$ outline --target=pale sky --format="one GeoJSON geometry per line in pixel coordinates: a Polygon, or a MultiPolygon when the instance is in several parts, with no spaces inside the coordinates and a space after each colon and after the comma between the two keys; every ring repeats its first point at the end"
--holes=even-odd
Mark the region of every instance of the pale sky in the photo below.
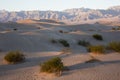
{"type": "Polygon", "coordinates": [[[85,8],[100,9],[106,9],[111,6],[115,6],[120,5],[120,0],[0,0],[0,10],[4,10],[3,9],[10,11],[14,11],[29,10],[54,10],[59,11],[67,9],[75,8],[79,8],[83,7],[85,8]]]}

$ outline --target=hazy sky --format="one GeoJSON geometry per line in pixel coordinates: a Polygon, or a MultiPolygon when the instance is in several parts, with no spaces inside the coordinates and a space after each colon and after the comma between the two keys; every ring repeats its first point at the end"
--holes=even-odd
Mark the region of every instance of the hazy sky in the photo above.
{"type": "Polygon", "coordinates": [[[105,9],[111,6],[113,6],[120,5],[120,0],[0,0],[0,10],[6,9],[5,10],[13,11],[28,10],[58,10],[58,11],[66,9],[74,8],[78,8],[82,7],[96,9],[105,9]]]}

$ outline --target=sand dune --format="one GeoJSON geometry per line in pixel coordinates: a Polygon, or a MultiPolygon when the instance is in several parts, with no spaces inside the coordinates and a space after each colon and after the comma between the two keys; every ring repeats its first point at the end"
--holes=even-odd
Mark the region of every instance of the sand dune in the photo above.
{"type": "Polygon", "coordinates": [[[57,24],[55,25],[60,24],[64,24],[66,23],[62,22],[50,19],[42,19],[38,20],[30,19],[26,19],[24,20],[20,20],[16,22],[19,23],[25,23],[26,25],[26,23],[30,24],[31,23],[35,23],[48,24],[57,24]]]}
{"type": "Polygon", "coordinates": [[[34,24],[16,24],[18,23],[10,24],[12,23],[8,24],[4,23],[6,24],[1,24],[0,27],[4,30],[0,31],[0,49],[4,51],[14,50],[18,49],[16,50],[39,52],[39,51],[60,50],[62,46],[60,45],[51,45],[53,44],[49,41],[52,39],[66,39],[71,44],[71,48],[74,50],[75,45],[78,51],[79,49],[81,47],[76,45],[78,40],[80,40],[84,39],[91,42],[91,43],[96,44],[103,43],[101,44],[107,43],[114,40],[115,41],[119,41],[120,39],[119,31],[112,31],[111,33],[112,26],[106,26],[98,24],[93,24],[75,25],[57,25],[55,26],[54,24],[46,27],[46,25],[34,24]],[[98,33],[102,35],[105,40],[103,41],[98,41],[94,40],[91,36],[96,33],[98,33]],[[62,30],[64,33],[63,34],[58,31],[62,30]],[[14,31],[15,27],[17,30],[18,31],[14,31]],[[116,35],[114,36],[112,36],[112,35],[116,35]]]}
{"type": "Polygon", "coordinates": [[[112,31],[112,26],[108,26],[100,24],[83,24],[79,25],[79,24],[74,25],[62,24],[56,25],[56,22],[50,22],[50,24],[46,23],[39,23],[33,20],[29,20],[19,23],[0,23],[0,50],[2,51],[0,54],[0,80],[119,80],[120,78],[120,54],[118,53],[111,53],[104,55],[100,55],[94,56],[98,59],[102,61],[103,62],[89,63],[84,63],[91,58],[85,47],[77,45],[78,40],[85,40],[89,41],[89,42],[94,45],[99,44],[107,45],[106,44],[112,41],[120,41],[120,31],[112,31]],[[70,70],[68,71],[63,72],[62,76],[58,77],[56,77],[52,75],[48,75],[39,73],[39,64],[44,61],[53,57],[58,56],[62,58],[64,64],[69,67],[70,70]],[[4,64],[3,59],[4,55],[11,50],[19,50],[23,52],[26,56],[26,60],[24,63],[13,65],[4,64]],[[52,38],[53,39],[57,40],[59,39],[63,39],[67,40],[70,44],[71,54],[60,54],[62,49],[65,48],[60,44],[59,43],[55,44],[51,43],[52,38]],[[104,40],[102,41],[98,41],[93,38],[92,39],[92,35],[97,33],[102,35],[104,40]],[[62,32],[64,33],[60,33],[60,30],[64,31],[62,32]]]}

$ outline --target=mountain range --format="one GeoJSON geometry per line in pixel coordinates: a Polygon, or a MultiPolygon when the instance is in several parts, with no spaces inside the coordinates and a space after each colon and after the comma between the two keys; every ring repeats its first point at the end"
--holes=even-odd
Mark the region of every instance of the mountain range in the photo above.
{"type": "Polygon", "coordinates": [[[77,23],[87,21],[91,21],[103,19],[107,19],[114,20],[112,19],[119,20],[120,20],[120,6],[114,6],[112,7],[111,7],[107,9],[97,9],[81,8],[68,9],[61,11],[36,11],[38,10],[30,11],[12,11],[0,10],[0,22],[6,22],[11,21],[15,22],[20,20],[29,19],[33,19],[37,20],[44,19],[49,19],[58,20],[66,22],[73,22],[77,23]]]}

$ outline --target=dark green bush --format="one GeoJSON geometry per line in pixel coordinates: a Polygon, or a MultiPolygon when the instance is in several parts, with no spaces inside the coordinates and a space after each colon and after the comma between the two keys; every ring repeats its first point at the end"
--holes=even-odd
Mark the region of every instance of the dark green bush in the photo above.
{"type": "Polygon", "coordinates": [[[64,33],[63,30],[59,30],[60,33],[64,33]]]}
{"type": "Polygon", "coordinates": [[[91,52],[98,54],[104,54],[105,52],[105,47],[101,45],[98,45],[94,46],[90,46],[88,47],[88,51],[91,52]]]}
{"type": "Polygon", "coordinates": [[[4,58],[7,62],[12,63],[17,63],[23,61],[25,58],[23,54],[21,52],[17,51],[12,51],[8,52],[7,56],[6,54],[4,58]]]}
{"type": "Polygon", "coordinates": [[[94,38],[97,40],[103,40],[103,37],[99,34],[94,34],[93,37],[94,38]]]}
{"type": "Polygon", "coordinates": [[[111,42],[108,44],[108,48],[117,52],[120,52],[120,42],[111,42]]]}
{"type": "Polygon", "coordinates": [[[79,40],[78,43],[78,45],[85,46],[85,47],[90,46],[90,43],[87,41],[83,40],[79,40]]]}
{"type": "Polygon", "coordinates": [[[51,43],[57,43],[57,41],[53,39],[52,38],[51,43]]]}
{"type": "Polygon", "coordinates": [[[59,42],[60,43],[65,47],[70,47],[69,43],[65,40],[64,39],[60,39],[59,42]]]}
{"type": "Polygon", "coordinates": [[[17,28],[12,29],[15,31],[17,31],[17,28]]]}
{"type": "Polygon", "coordinates": [[[56,58],[53,58],[47,61],[42,64],[41,63],[41,67],[40,71],[42,72],[55,73],[62,71],[64,67],[62,62],[60,58],[58,57],[54,57],[56,58]]]}
{"type": "Polygon", "coordinates": [[[116,30],[115,26],[114,28],[113,26],[112,30],[116,30]]]}

